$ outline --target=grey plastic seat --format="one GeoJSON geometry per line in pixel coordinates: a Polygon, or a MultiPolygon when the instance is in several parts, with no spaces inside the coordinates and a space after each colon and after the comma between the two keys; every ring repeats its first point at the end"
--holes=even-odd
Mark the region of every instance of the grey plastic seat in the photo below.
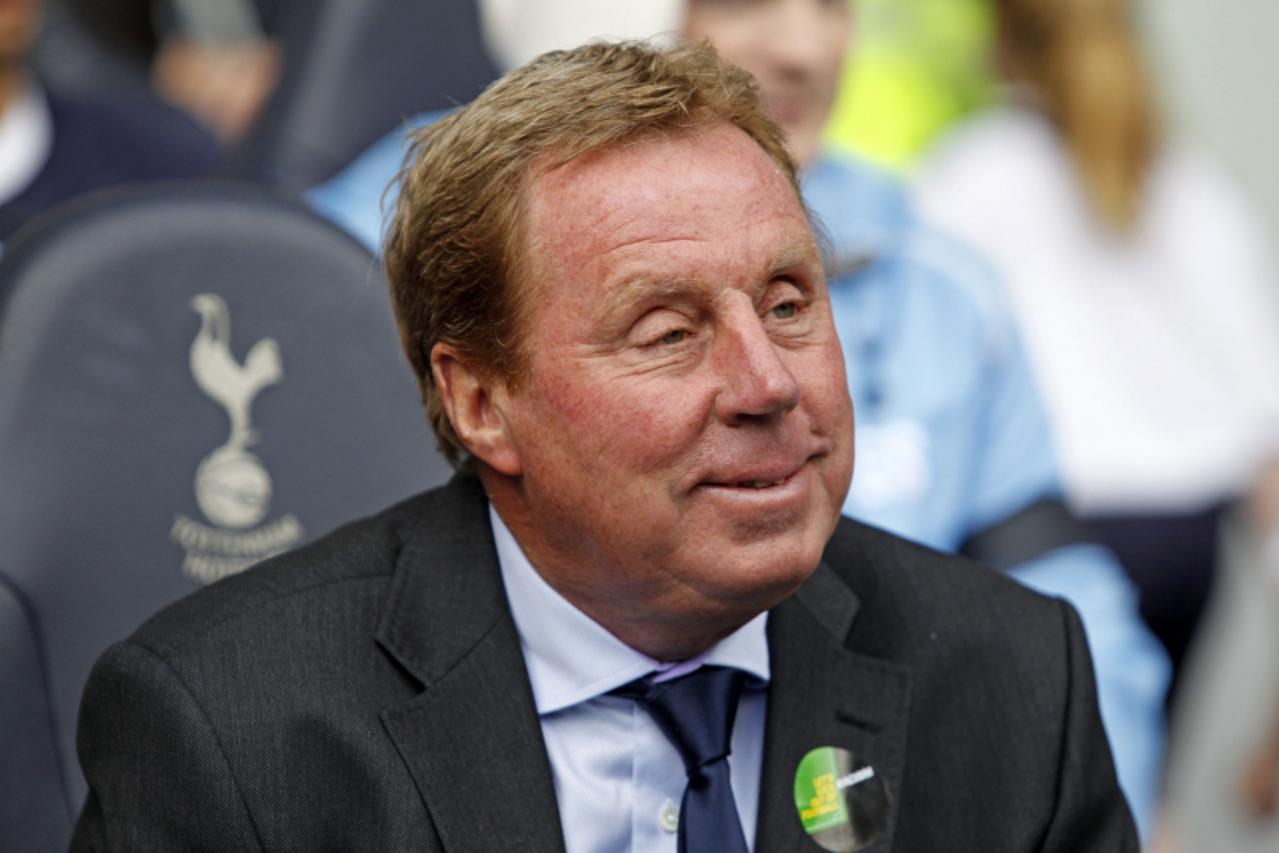
{"type": "Polygon", "coordinates": [[[295,203],[254,188],[199,183],[112,191],[77,202],[11,240],[0,263],[0,555],[0,850],[47,850],[64,848],[85,789],[74,755],[74,731],[82,686],[95,657],[166,603],[278,550],[293,546],[447,478],[448,468],[436,452],[410,371],[401,354],[382,275],[364,248],[295,203]]]}
{"type": "Polygon", "coordinates": [[[262,181],[294,191],[304,191],[333,175],[375,141],[407,119],[427,110],[444,109],[471,101],[498,73],[482,42],[475,0],[314,0],[310,2],[278,4],[275,17],[277,33],[285,48],[281,81],[249,134],[229,156],[223,171],[229,176],[262,181]]]}

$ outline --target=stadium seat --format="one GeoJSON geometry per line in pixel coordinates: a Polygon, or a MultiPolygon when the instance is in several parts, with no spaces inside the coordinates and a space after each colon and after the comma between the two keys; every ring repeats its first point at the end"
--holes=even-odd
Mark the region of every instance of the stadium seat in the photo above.
{"type": "Polygon", "coordinates": [[[446,108],[472,100],[498,74],[483,45],[474,0],[319,0],[311,3],[281,4],[277,14],[278,35],[284,46],[284,64],[279,85],[245,140],[229,157],[223,172],[229,176],[263,181],[294,191],[303,191],[327,179],[400,122],[423,111],[446,108]]]}
{"type": "Polygon", "coordinates": [[[85,790],[73,750],[81,688],[97,655],[166,603],[280,550],[297,545],[448,477],[448,467],[435,450],[415,383],[399,347],[383,276],[365,249],[296,203],[257,187],[191,183],[109,191],[79,200],[14,236],[0,264],[0,565],[0,849],[63,849],[85,790]]]}

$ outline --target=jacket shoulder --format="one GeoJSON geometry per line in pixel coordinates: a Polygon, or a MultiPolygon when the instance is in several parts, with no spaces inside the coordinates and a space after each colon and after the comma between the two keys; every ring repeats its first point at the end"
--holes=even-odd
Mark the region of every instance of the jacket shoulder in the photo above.
{"type": "Polygon", "coordinates": [[[911,651],[934,645],[932,638],[945,635],[953,646],[963,647],[1001,645],[1020,647],[1031,637],[1043,637],[1052,644],[1061,643],[1064,602],[1039,594],[1002,573],[954,555],[943,553],[845,517],[840,522],[825,551],[825,562],[859,599],[856,633],[878,653],[889,657],[910,656],[911,651]]]}

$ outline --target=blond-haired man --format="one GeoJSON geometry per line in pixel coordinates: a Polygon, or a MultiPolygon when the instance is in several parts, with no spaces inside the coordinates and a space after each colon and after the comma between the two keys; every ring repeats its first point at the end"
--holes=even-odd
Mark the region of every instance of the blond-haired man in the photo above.
{"type": "Polygon", "coordinates": [[[1087,647],[1074,612],[1000,577],[839,517],[853,462],[852,413],[819,252],[779,130],[763,115],[750,79],[695,45],[665,51],[624,43],[547,55],[504,78],[471,105],[417,135],[386,258],[402,337],[439,441],[461,469],[454,482],[205,591],[165,612],[101,660],[86,692],[79,747],[90,790],[73,849],[578,851],[1136,850],[1098,717],[1087,647]]]}

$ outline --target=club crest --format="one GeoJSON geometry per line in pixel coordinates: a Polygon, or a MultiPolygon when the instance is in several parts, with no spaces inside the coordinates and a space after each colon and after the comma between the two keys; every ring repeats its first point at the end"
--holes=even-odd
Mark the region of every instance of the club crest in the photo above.
{"type": "Polygon", "coordinates": [[[230,425],[227,441],[208,454],[196,468],[194,488],[197,505],[213,527],[179,513],[171,531],[171,539],[186,550],[183,573],[206,584],[297,544],[304,535],[300,522],[290,514],[259,528],[269,512],[272,495],[272,480],[263,462],[249,450],[259,438],[251,423],[251,406],[260,392],[284,379],[278,344],[273,338],[263,338],[253,345],[242,363],[236,359],[231,351],[229,310],[224,300],[216,294],[204,293],[192,298],[191,306],[200,316],[200,326],[189,352],[190,372],[201,391],[225,409],[230,425]]]}

